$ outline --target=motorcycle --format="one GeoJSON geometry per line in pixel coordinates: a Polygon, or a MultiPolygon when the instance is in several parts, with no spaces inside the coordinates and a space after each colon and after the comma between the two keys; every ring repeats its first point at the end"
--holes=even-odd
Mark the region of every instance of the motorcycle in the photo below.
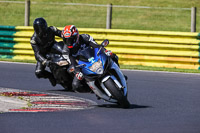
{"type": "MultiPolygon", "coordinates": [[[[54,44],[50,52],[47,56],[47,59],[51,61],[51,66],[50,64],[49,68],[53,75],[56,80],[56,83],[61,85],[65,90],[69,91],[73,91],[72,88],[72,82],[75,74],[73,73],[75,68],[73,68],[70,64],[70,57],[66,55],[62,55],[62,50],[64,45],[62,41],[54,44]]],[[[91,92],[91,90],[85,82],[85,80],[84,80],[80,82],[82,83],[81,84],[84,89],[80,88],[76,91],[80,92],[91,92]]]]}
{"type": "Polygon", "coordinates": [[[110,57],[105,54],[103,49],[109,44],[109,40],[104,40],[101,44],[101,48],[96,48],[85,46],[80,49],[77,54],[76,58],[78,63],[77,67],[80,67],[86,81],[86,82],[91,89],[98,98],[98,99],[102,99],[106,101],[119,104],[122,108],[129,108],[130,104],[127,98],[128,91],[127,87],[127,83],[125,78],[119,67],[110,57]]]}
{"type": "Polygon", "coordinates": [[[47,55],[47,59],[51,61],[51,65],[49,66],[50,70],[51,71],[53,75],[56,80],[57,84],[59,84],[65,88],[67,90],[71,90],[72,86],[71,84],[73,80],[73,75],[72,75],[68,72],[67,72],[70,68],[69,69],[70,65],[70,62],[69,57],[66,57],[61,54],[61,52],[63,48],[63,46],[64,46],[62,42],[58,42],[54,44],[52,48],[50,53],[47,55]]]}

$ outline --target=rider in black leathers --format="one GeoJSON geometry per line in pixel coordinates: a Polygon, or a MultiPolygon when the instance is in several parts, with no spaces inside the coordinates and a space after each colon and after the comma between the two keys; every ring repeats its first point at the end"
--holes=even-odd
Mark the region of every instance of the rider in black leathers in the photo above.
{"type": "MultiPolygon", "coordinates": [[[[33,23],[34,33],[32,37],[31,38],[30,42],[35,55],[35,59],[37,60],[37,66],[36,64],[35,74],[37,77],[38,78],[48,78],[52,85],[53,86],[57,85],[56,84],[56,81],[53,75],[53,74],[46,70],[45,69],[46,66],[50,66],[51,62],[47,60],[47,58],[46,56],[50,51],[52,47],[56,42],[55,40],[55,36],[57,36],[61,37],[61,32],[63,31],[58,30],[56,27],[52,26],[48,27],[47,24],[47,23],[44,18],[36,18],[33,23]]],[[[63,50],[63,53],[69,54],[68,51],[64,51],[64,50],[68,50],[66,49],[63,50]]]]}
{"type": "MultiPolygon", "coordinates": [[[[77,29],[74,25],[67,25],[69,26],[65,26],[62,32],[63,41],[65,45],[69,48],[70,52],[70,57],[72,57],[76,58],[76,55],[79,49],[86,46],[91,46],[97,48],[101,47],[101,46],[97,44],[93,38],[89,35],[87,34],[83,34],[79,35],[79,33],[77,29]]],[[[83,75],[77,67],[74,72],[75,74],[72,85],[72,88],[75,92],[78,88],[82,88],[81,87],[80,81],[83,79],[83,75]]],[[[106,50],[104,51],[107,56],[110,56],[119,66],[118,61],[118,56],[110,51],[106,50]]],[[[71,59],[72,66],[74,66],[75,68],[76,63],[74,59],[72,61],[71,59]]]]}

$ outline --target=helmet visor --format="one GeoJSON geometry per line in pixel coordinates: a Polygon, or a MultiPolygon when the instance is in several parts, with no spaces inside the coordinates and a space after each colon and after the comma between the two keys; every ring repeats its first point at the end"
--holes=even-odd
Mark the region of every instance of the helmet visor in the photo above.
{"type": "Polygon", "coordinates": [[[47,27],[42,25],[37,25],[39,26],[35,26],[34,28],[37,35],[41,37],[45,35],[46,35],[47,27]]]}
{"type": "Polygon", "coordinates": [[[64,44],[65,44],[69,47],[68,48],[70,47],[71,48],[74,48],[72,47],[76,44],[77,38],[77,36],[72,36],[68,38],[64,38],[63,40],[64,44]]]}

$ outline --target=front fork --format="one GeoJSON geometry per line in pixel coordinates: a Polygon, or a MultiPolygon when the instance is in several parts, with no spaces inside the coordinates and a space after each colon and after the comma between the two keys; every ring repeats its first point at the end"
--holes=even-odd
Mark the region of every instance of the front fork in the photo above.
{"type": "MultiPolygon", "coordinates": [[[[99,98],[103,99],[107,101],[116,103],[118,101],[114,99],[111,99],[111,95],[112,96],[108,90],[107,90],[103,84],[104,87],[102,87],[105,93],[104,93],[95,85],[95,81],[88,81],[87,83],[88,85],[97,96],[99,98]]],[[[102,85],[102,82],[101,83],[102,85]]]]}

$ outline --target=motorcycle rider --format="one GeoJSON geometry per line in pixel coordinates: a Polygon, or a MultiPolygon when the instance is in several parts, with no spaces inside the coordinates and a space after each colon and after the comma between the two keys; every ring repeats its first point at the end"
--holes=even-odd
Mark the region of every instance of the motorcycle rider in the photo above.
{"type": "Polygon", "coordinates": [[[53,86],[57,85],[56,84],[56,81],[52,73],[46,70],[45,71],[46,66],[50,67],[51,62],[47,60],[46,56],[50,51],[55,42],[55,36],[57,36],[61,37],[61,35],[62,31],[53,26],[48,27],[47,24],[46,20],[43,18],[36,18],[33,23],[34,33],[31,38],[30,42],[35,55],[35,58],[37,62],[35,72],[36,77],[39,78],[48,78],[52,85],[53,86]]]}
{"type": "MultiPolygon", "coordinates": [[[[96,48],[102,47],[100,46],[102,45],[98,45],[96,41],[90,35],[86,34],[81,34],[79,35],[78,29],[73,25],[68,25],[66,26],[65,26],[62,32],[62,36],[64,44],[69,48],[70,52],[70,57],[73,56],[76,58],[77,53],[79,50],[80,49],[86,46],[90,46],[96,48]]],[[[80,83],[83,78],[83,73],[79,71],[81,70],[77,68],[74,70],[75,75],[72,84],[72,88],[75,92],[79,87],[80,89],[80,83]]],[[[118,56],[110,51],[105,49],[104,51],[107,56],[110,56],[119,66],[118,61],[118,56]]],[[[75,68],[76,63],[74,59],[72,62],[72,66],[75,68]]]]}

